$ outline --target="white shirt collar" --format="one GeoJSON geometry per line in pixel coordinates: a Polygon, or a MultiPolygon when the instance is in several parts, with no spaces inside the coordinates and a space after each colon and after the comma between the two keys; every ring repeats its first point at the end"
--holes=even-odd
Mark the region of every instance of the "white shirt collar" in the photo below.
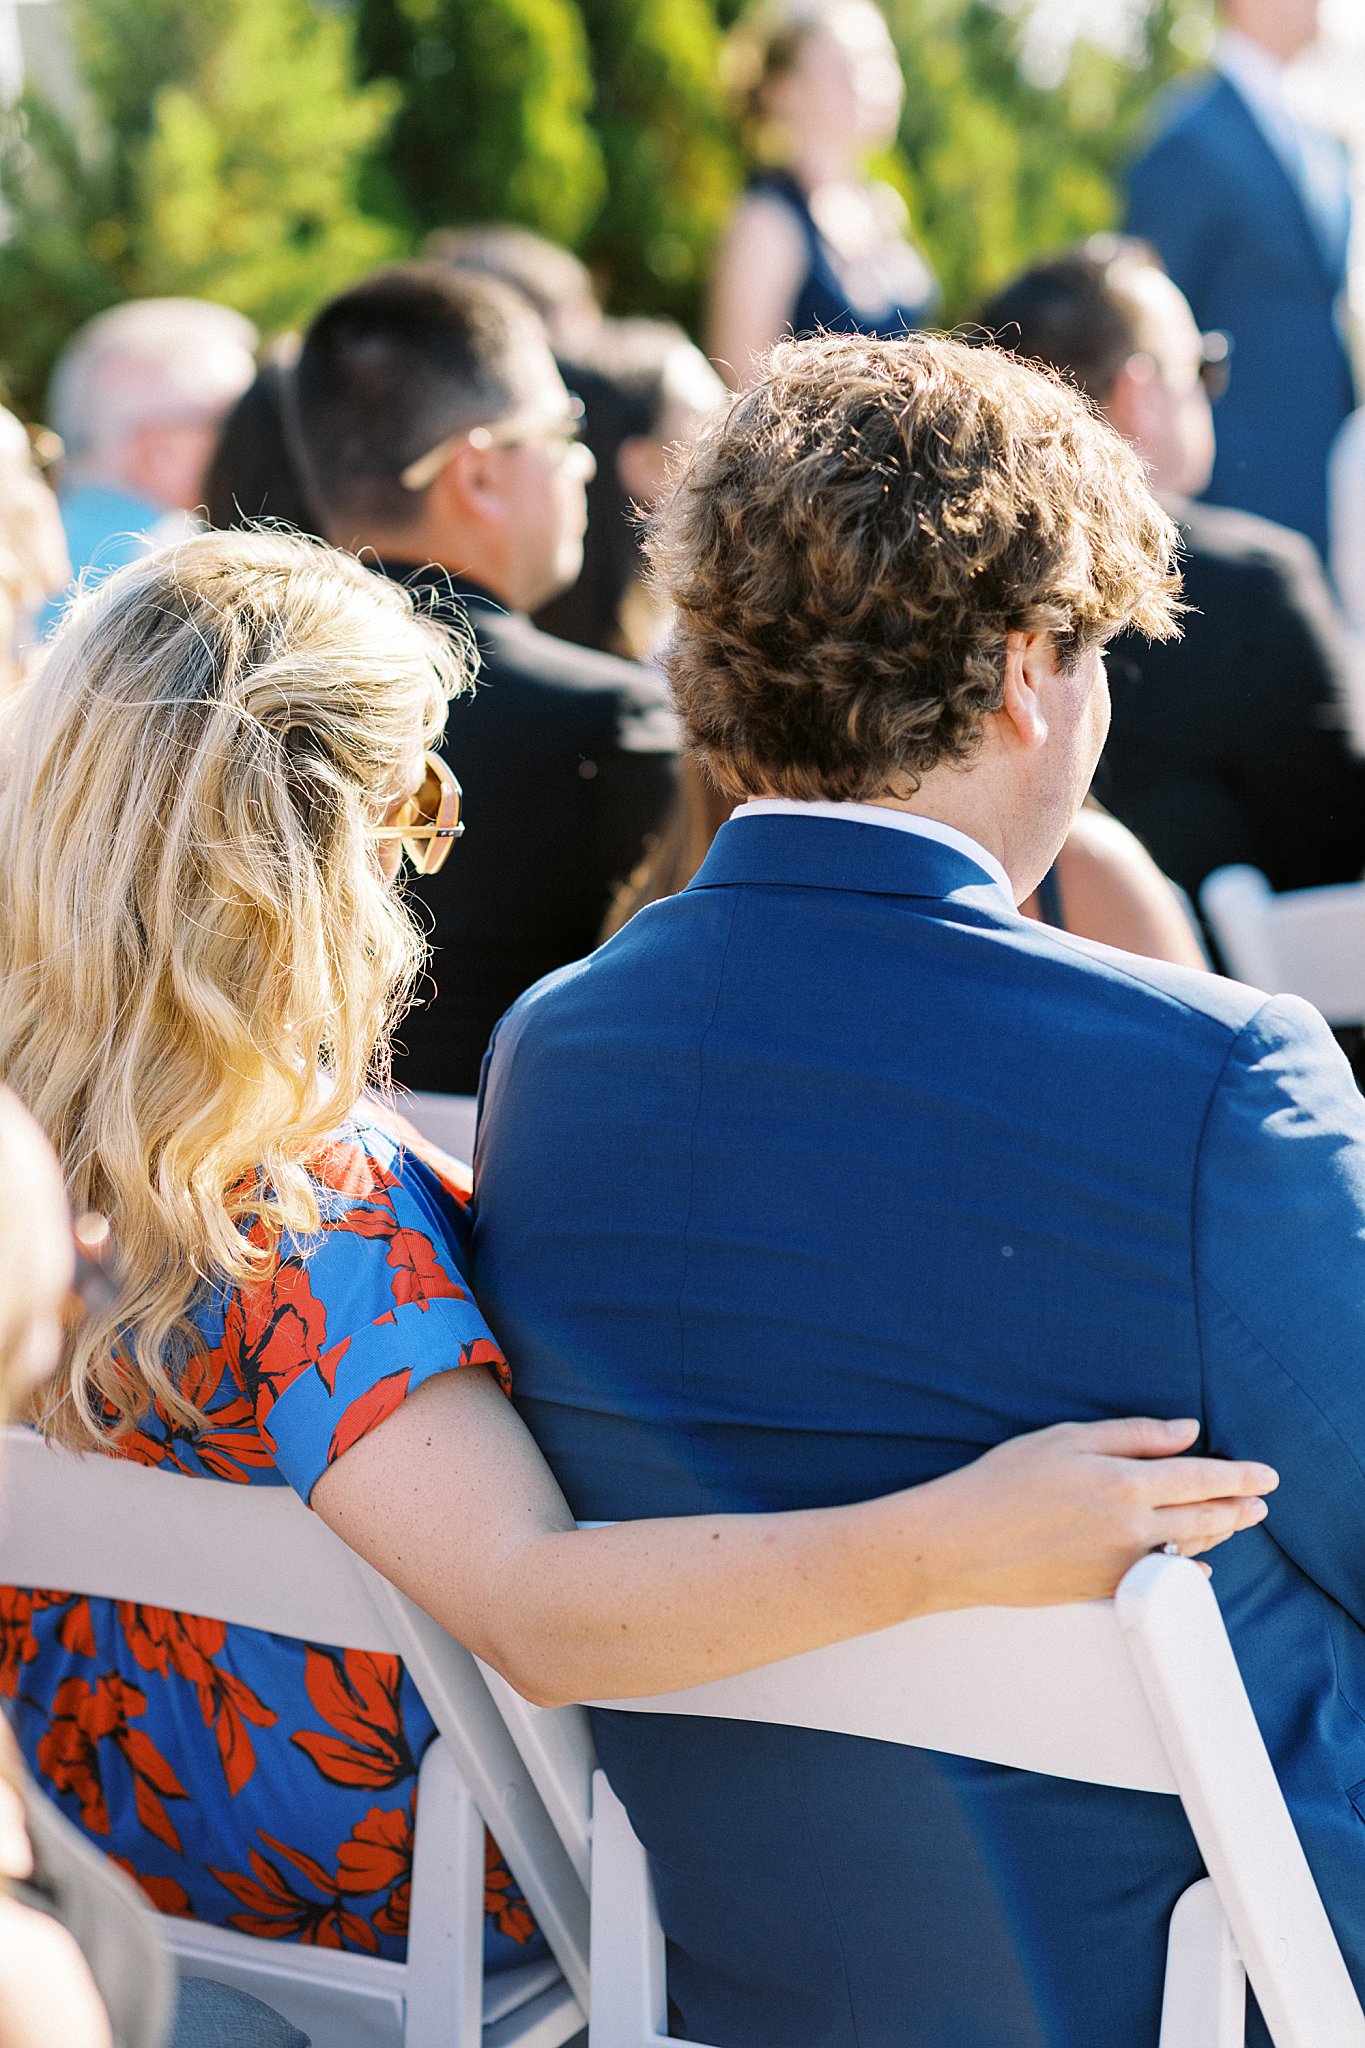
{"type": "Polygon", "coordinates": [[[1261,46],[1239,31],[1228,28],[1220,34],[1214,52],[1214,65],[1240,94],[1269,138],[1279,145],[1294,128],[1294,117],[1286,93],[1284,64],[1261,46]]]}
{"type": "Polygon", "coordinates": [[[732,812],[732,821],[749,816],[784,815],[827,818],[881,826],[927,838],[956,850],[977,865],[1001,889],[1011,910],[1015,908],[1015,894],[1008,875],[1000,861],[973,838],[954,827],[924,816],[857,801],[801,800],[752,797],[732,812]]]}

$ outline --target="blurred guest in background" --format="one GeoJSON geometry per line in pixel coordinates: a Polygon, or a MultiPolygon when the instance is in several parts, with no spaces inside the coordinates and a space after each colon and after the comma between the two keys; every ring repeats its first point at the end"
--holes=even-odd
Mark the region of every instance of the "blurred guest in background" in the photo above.
{"type": "Polygon", "coordinates": [[[1128,226],[1155,246],[1202,328],[1227,330],[1235,345],[1236,376],[1220,418],[1217,457],[1207,491],[1212,501],[1263,515],[1305,533],[1324,556],[1328,550],[1327,463],[1332,440],[1355,400],[1344,323],[1351,215],[1346,157],[1338,142],[1300,121],[1285,92],[1284,67],[1317,39],[1319,0],[1221,0],[1222,33],[1211,73],[1178,92],[1156,137],[1131,172],[1128,226]]]}
{"type": "MultiPolygon", "coordinates": [[[[125,1874],[91,1844],[36,1787],[24,1769],[5,1722],[0,1718],[0,2043],[10,2048],[208,2048],[309,2048],[304,2036],[259,2001],[206,1979],[183,1979],[179,1986],[143,1901],[125,1874]]],[[[110,1241],[107,1222],[88,1215],[76,1244],[57,1162],[42,1131],[7,1088],[0,1087],[0,1424],[24,1413],[59,1365],[64,1335],[117,1296],[117,1279],[98,1258],[110,1241]]],[[[5,1618],[12,1626],[21,1613],[10,1601],[5,1618]]]]}
{"type": "Polygon", "coordinates": [[[893,335],[923,324],[939,304],[934,273],[908,238],[905,205],[889,186],[868,180],[866,159],[895,138],[904,88],[899,62],[885,20],[871,0],[778,0],[739,25],[730,48],[732,73],[756,169],[719,249],[712,285],[706,349],[725,377],[737,388],[749,383],[766,348],[787,332],[799,336],[826,329],[893,335]]]}
{"type": "Polygon", "coordinates": [[[514,287],[532,304],[545,326],[552,350],[559,357],[577,357],[593,341],[603,314],[587,267],[566,248],[519,224],[487,223],[439,230],[428,237],[423,252],[427,259],[498,280],[514,287]]]}
{"type": "Polygon", "coordinates": [[[373,277],[325,306],[308,331],[296,374],[299,432],[311,491],[334,543],[371,552],[379,571],[408,585],[459,635],[471,620],[481,659],[481,688],[451,711],[445,751],[464,787],[469,832],[457,870],[417,885],[434,925],[436,1000],[408,1018],[395,1075],[410,1088],[472,1094],[492,1025],[518,994],[546,972],[592,949],[610,900],[666,814],[675,784],[675,727],[663,683],[649,671],[540,633],[526,616],[576,579],[581,564],[591,457],[577,439],[578,410],[555,366],[541,321],[506,285],[429,263],[402,266],[373,277]]]}
{"type": "Polygon", "coordinates": [[[727,392],[712,367],[679,326],[659,319],[604,320],[585,355],[560,363],[568,383],[585,397],[584,435],[598,466],[587,487],[588,519],[582,571],[576,582],[537,613],[537,625],[569,640],[638,659],[647,658],[656,645],[667,614],[652,597],[642,577],[639,515],[651,509],[663,489],[668,449],[689,444],[699,428],[724,400],[727,392]]]}
{"type": "Polygon", "coordinates": [[[1107,650],[1113,718],[1096,785],[1097,794],[1142,840],[1163,870],[1193,896],[1213,868],[1248,861],[1281,890],[1352,879],[1365,868],[1365,768],[1347,741],[1346,677],[1349,653],[1320,563],[1303,536],[1248,514],[1192,501],[1207,482],[1215,451],[1209,385],[1223,375],[1216,343],[1202,336],[1184,298],[1143,244],[1102,236],[1077,251],[1038,265],[997,295],[982,312],[983,323],[1002,345],[1070,374],[1142,454],[1157,493],[1181,525],[1185,598],[1182,638],[1155,644],[1126,633],[1107,650]]]}
{"type": "Polygon", "coordinates": [[[1346,421],[1333,448],[1329,474],[1330,488],[1332,545],[1330,563],[1333,579],[1349,625],[1357,635],[1365,636],[1365,408],[1360,408],[1346,421]]]}
{"type": "Polygon", "coordinates": [[[49,395],[50,420],[65,446],[66,466],[59,496],[71,563],[77,577],[98,576],[190,530],[189,517],[202,501],[206,470],[224,414],[254,380],[255,328],[241,315],[203,300],[171,298],[132,300],[95,317],[76,333],[56,362],[49,395]]]}
{"type": "Polygon", "coordinates": [[[299,347],[294,337],[275,349],[261,364],[254,379],[225,417],[205,478],[203,501],[208,525],[218,529],[243,528],[265,520],[281,522],[303,533],[321,535],[320,519],[309,498],[289,444],[290,426],[285,409],[287,388],[299,347]]]}
{"type": "Polygon", "coordinates": [[[54,495],[38,468],[30,436],[15,415],[0,407],[0,686],[9,681],[35,638],[38,620],[44,609],[70,582],[71,571],[59,509],[54,495]]]}

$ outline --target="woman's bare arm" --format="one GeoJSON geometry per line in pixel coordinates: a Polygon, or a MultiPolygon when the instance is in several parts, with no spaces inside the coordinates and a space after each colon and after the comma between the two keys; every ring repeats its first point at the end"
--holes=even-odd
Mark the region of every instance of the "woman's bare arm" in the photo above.
{"type": "Polygon", "coordinates": [[[1062,1425],[1007,1443],[950,1475],[878,1500],[845,1507],[767,1514],[676,1517],[577,1532],[558,1487],[516,1412],[481,1368],[464,1368],[429,1381],[323,1474],[310,1504],[344,1540],[528,1697],[541,1704],[649,1694],[707,1681],[929,1612],[979,1604],[1028,1605],[1107,1596],[1137,1557],[1171,1539],[1190,1555],[1261,1519],[1276,1475],[1265,1466],[1169,1456],[1192,1443],[1197,1426],[1141,1420],[1062,1425]]]}
{"type": "Polygon", "coordinates": [[[742,199],[717,252],[712,275],[706,326],[707,352],[730,387],[741,390],[754,380],[758,360],[787,329],[806,262],[806,245],[791,209],[776,198],[755,194],[742,199]]]}

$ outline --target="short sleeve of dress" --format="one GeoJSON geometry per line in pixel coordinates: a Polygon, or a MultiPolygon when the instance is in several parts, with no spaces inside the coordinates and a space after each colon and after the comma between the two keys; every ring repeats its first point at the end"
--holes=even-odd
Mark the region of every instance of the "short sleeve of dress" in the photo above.
{"type": "Polygon", "coordinates": [[[306,1501],[325,1469],[390,1414],[424,1381],[470,1364],[485,1364],[508,1387],[505,1362],[469,1291],[467,1279],[467,1214],[464,1204],[427,1163],[374,1125],[348,1127],[312,1165],[324,1217],[320,1232],[304,1244],[288,1245],[272,1280],[232,1291],[225,1304],[224,1347],[228,1367],[254,1405],[257,1424],[281,1474],[306,1501]]]}

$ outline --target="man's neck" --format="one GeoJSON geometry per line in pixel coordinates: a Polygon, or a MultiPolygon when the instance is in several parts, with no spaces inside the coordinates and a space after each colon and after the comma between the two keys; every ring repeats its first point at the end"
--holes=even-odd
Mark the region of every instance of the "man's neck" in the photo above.
{"type": "Polygon", "coordinates": [[[1009,872],[1006,837],[990,804],[973,801],[966,787],[966,778],[958,777],[956,789],[938,775],[930,774],[914,794],[908,798],[885,797],[874,800],[876,807],[924,818],[953,828],[983,847],[1009,872]]]}
{"type": "Polygon", "coordinates": [[[1218,68],[1233,84],[1252,96],[1277,100],[1283,95],[1286,58],[1240,29],[1229,28],[1222,31],[1216,44],[1214,60],[1218,68]]]}

